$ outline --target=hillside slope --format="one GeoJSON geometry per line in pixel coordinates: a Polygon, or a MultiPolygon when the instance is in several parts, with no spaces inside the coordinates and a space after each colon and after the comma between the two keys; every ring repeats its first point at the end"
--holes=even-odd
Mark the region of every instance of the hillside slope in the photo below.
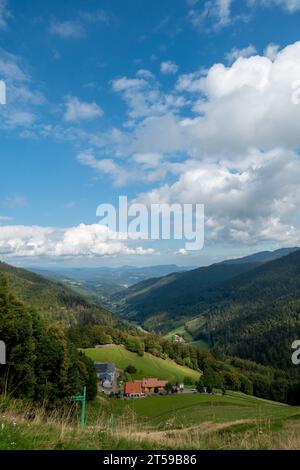
{"type": "Polygon", "coordinates": [[[106,310],[90,302],[83,296],[75,292],[71,289],[58,282],[52,281],[44,277],[21,268],[14,267],[5,263],[0,262],[0,273],[6,277],[10,291],[16,298],[30,306],[35,308],[41,315],[52,321],[61,321],[66,324],[79,323],[83,324],[94,321],[98,323],[110,323],[113,319],[112,314],[106,310]]]}
{"type": "Polygon", "coordinates": [[[186,290],[181,284],[167,284],[167,288],[160,287],[160,298],[156,297],[157,292],[149,290],[126,300],[126,306],[136,318],[140,318],[143,324],[154,327],[162,331],[171,330],[175,327],[184,325],[187,332],[196,340],[204,340],[212,347],[217,347],[227,354],[234,355],[278,368],[293,369],[291,358],[291,343],[300,337],[300,249],[289,254],[268,262],[256,264],[250,263],[216,265],[189,273],[191,286],[186,290]],[[225,267],[237,275],[225,279],[223,267],[225,267]],[[170,308],[166,303],[166,298],[170,300],[172,292],[178,303],[170,302],[170,308]],[[235,268],[247,267],[237,274],[235,268]],[[201,274],[205,280],[200,284],[201,274]]]}
{"type": "Polygon", "coordinates": [[[183,317],[193,317],[210,305],[211,300],[218,296],[220,286],[228,281],[253,270],[261,265],[274,259],[278,259],[290,253],[295,252],[296,248],[289,248],[268,252],[263,252],[242,258],[223,262],[181,273],[175,273],[162,277],[148,280],[134,285],[124,293],[114,296],[114,301],[118,302],[118,311],[121,315],[143,324],[150,329],[155,325],[163,332],[170,330],[179,323],[173,319],[183,317]]]}
{"type": "Polygon", "coordinates": [[[196,304],[203,299],[206,293],[225,281],[250,270],[255,268],[258,264],[246,263],[244,264],[217,264],[182,273],[176,273],[160,278],[147,280],[134,286],[115,299],[121,299],[120,306],[120,313],[131,319],[138,321],[142,323],[151,315],[165,313],[185,316],[194,313],[196,304]]]}
{"type": "Polygon", "coordinates": [[[258,362],[282,368],[291,368],[291,343],[300,337],[300,250],[285,257],[275,260],[258,267],[252,271],[241,275],[233,280],[224,283],[219,288],[217,296],[211,300],[209,308],[203,313],[205,320],[202,327],[202,331],[211,342],[213,346],[218,345],[227,353],[254,360],[258,362]]]}
{"type": "Polygon", "coordinates": [[[112,362],[120,369],[125,369],[129,365],[134,365],[138,372],[132,376],[136,379],[151,377],[168,380],[172,382],[179,381],[183,381],[187,377],[195,381],[198,381],[201,373],[194,370],[176,363],[170,359],[162,359],[146,352],[142,357],[137,354],[127,350],[122,345],[108,345],[101,348],[93,348],[84,350],[85,354],[93,360],[103,362],[112,362]]]}

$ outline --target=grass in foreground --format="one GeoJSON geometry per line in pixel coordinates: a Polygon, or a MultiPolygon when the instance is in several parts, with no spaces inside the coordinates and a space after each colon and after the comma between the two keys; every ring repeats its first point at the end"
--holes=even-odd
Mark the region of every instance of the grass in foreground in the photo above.
{"type": "Polygon", "coordinates": [[[300,408],[262,400],[236,393],[232,393],[225,397],[202,395],[176,395],[124,401],[107,399],[101,396],[87,406],[86,430],[83,434],[80,429],[79,417],[74,414],[71,421],[66,415],[62,418],[55,414],[46,417],[43,410],[36,410],[34,419],[30,421],[26,420],[26,408],[19,402],[11,402],[2,408],[0,418],[0,449],[64,449],[133,450],[185,449],[300,449],[300,408]]]}
{"type": "Polygon", "coordinates": [[[134,365],[138,372],[132,376],[135,378],[154,377],[171,381],[182,381],[187,377],[188,377],[195,381],[198,381],[200,377],[200,373],[187,367],[181,366],[169,359],[164,360],[147,353],[142,357],[125,349],[124,346],[118,345],[108,345],[101,348],[84,349],[84,353],[94,361],[107,362],[113,362],[117,368],[124,370],[128,365],[134,365]]]}

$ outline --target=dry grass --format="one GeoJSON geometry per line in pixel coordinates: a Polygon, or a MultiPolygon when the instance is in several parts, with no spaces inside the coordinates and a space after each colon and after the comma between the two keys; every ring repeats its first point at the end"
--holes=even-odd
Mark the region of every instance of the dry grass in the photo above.
{"type": "Polygon", "coordinates": [[[131,423],[129,419],[119,421],[115,433],[118,438],[127,438],[134,442],[151,442],[154,447],[158,445],[169,449],[197,449],[201,450],[230,449],[236,450],[241,449],[245,450],[262,449],[271,449],[293,450],[300,449],[300,422],[289,422],[285,424],[281,430],[272,430],[271,424],[270,420],[244,419],[220,423],[216,423],[209,421],[187,428],[158,430],[142,425],[136,421],[134,416],[131,416],[131,423]]]}
{"type": "Polygon", "coordinates": [[[74,419],[74,409],[68,408],[58,411],[47,412],[42,407],[34,410],[29,404],[25,406],[17,401],[11,401],[8,406],[0,408],[0,421],[10,424],[15,423],[28,434],[34,436],[41,430],[45,437],[40,448],[56,448],[60,446],[64,448],[75,448],[100,449],[102,439],[110,440],[112,448],[119,443],[127,443],[125,448],[139,449],[146,442],[149,449],[197,449],[201,450],[240,449],[272,449],[293,450],[300,449],[300,420],[285,420],[274,429],[274,422],[269,419],[245,419],[229,420],[225,422],[214,422],[210,420],[187,427],[178,427],[175,422],[170,419],[164,423],[164,429],[157,430],[148,422],[137,416],[131,407],[125,408],[124,412],[113,419],[105,406],[92,418],[88,416],[86,430],[82,435],[79,420],[74,419]]]}

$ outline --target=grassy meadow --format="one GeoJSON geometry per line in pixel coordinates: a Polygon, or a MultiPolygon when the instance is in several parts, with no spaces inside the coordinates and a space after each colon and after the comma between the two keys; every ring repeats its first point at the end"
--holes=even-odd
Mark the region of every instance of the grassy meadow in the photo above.
{"type": "Polygon", "coordinates": [[[100,450],[155,449],[298,449],[300,445],[300,407],[292,407],[251,397],[238,393],[230,393],[226,396],[190,395],[176,395],[152,397],[134,400],[125,400],[109,399],[99,395],[95,401],[87,404],[86,429],[82,434],[80,427],[79,413],[73,408],[60,415],[56,411],[49,416],[41,410],[36,410],[34,418],[29,421],[24,406],[20,407],[16,401],[1,403],[0,432],[0,449],[96,449],[100,450]]]}
{"type": "Polygon", "coordinates": [[[125,349],[123,345],[109,345],[99,348],[85,349],[84,353],[94,361],[105,362],[111,362],[115,364],[117,368],[124,370],[129,365],[134,365],[138,372],[132,376],[137,379],[139,378],[156,377],[160,379],[164,379],[170,381],[183,381],[187,376],[193,380],[198,381],[200,377],[200,373],[187,367],[181,366],[169,359],[162,359],[154,356],[146,352],[142,357],[125,349]]]}

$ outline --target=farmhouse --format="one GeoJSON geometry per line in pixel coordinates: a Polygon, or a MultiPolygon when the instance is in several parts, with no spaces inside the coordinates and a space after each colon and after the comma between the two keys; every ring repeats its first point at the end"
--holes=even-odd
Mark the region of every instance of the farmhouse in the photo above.
{"type": "Polygon", "coordinates": [[[138,380],[127,382],[125,384],[124,391],[124,395],[131,398],[136,398],[144,395],[148,393],[153,393],[157,391],[162,391],[166,388],[167,381],[159,380],[156,378],[149,378],[147,379],[138,380]]]}
{"type": "Polygon", "coordinates": [[[143,393],[152,393],[156,391],[156,390],[160,391],[164,390],[167,384],[167,381],[161,380],[156,379],[158,378],[149,378],[147,379],[143,379],[142,382],[142,389],[143,393]]]}
{"type": "Polygon", "coordinates": [[[183,337],[179,334],[178,333],[176,334],[175,335],[173,339],[173,342],[177,343],[181,343],[185,342],[183,337]]]}
{"type": "Polygon", "coordinates": [[[124,390],[124,394],[126,397],[133,398],[137,398],[142,396],[142,381],[140,381],[136,380],[138,381],[126,382],[125,385],[124,390]]]}
{"type": "Polygon", "coordinates": [[[110,363],[95,362],[94,364],[96,369],[97,377],[104,387],[111,388],[113,385],[116,375],[116,368],[114,364],[110,363]]]}

